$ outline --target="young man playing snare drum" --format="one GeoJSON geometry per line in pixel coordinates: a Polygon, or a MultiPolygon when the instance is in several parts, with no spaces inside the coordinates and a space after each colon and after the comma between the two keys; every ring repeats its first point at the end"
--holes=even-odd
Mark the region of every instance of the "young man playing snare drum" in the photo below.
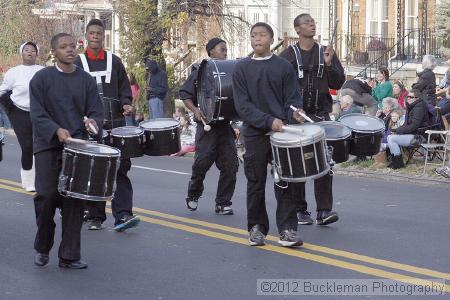
{"type": "MultiPolygon", "coordinates": [[[[243,129],[244,143],[246,150],[244,157],[244,167],[247,180],[247,219],[249,235],[249,245],[254,246],[261,246],[265,244],[265,237],[269,230],[269,221],[266,209],[265,198],[265,191],[267,172],[267,166],[272,160],[270,136],[266,134],[271,131],[282,132],[284,124],[302,122],[298,111],[293,111],[290,106],[301,108],[303,103],[298,91],[298,85],[294,71],[289,62],[271,53],[270,47],[273,42],[273,30],[267,23],[257,23],[251,27],[251,44],[254,51],[253,57],[249,57],[241,60],[236,64],[233,75],[233,91],[236,110],[244,122],[243,129]]],[[[292,184],[283,182],[274,185],[275,195],[277,202],[276,222],[280,236],[279,243],[283,246],[288,247],[301,246],[303,242],[297,237],[297,226],[296,201],[292,193],[292,184]],[[286,188],[279,187],[285,184],[286,188]]]]}
{"type": "Polygon", "coordinates": [[[65,198],[60,195],[57,190],[59,174],[62,166],[62,152],[64,145],[69,142],[71,137],[82,139],[87,139],[90,125],[103,124],[103,108],[101,104],[94,79],[89,74],[78,68],[73,63],[77,55],[75,38],[66,33],[59,33],[52,38],[51,43],[52,52],[56,58],[56,65],[39,71],[30,82],[30,111],[34,137],[33,144],[36,173],[36,195],[34,200],[37,223],[37,231],[34,247],[37,252],[34,263],[39,266],[46,266],[49,262],[49,253],[53,245],[55,229],[54,216],[56,207],[62,207],[62,240],[58,251],[59,267],[74,269],[82,269],[87,268],[87,264],[80,260],[80,238],[83,219],[84,200],[72,198],[65,198]]]}

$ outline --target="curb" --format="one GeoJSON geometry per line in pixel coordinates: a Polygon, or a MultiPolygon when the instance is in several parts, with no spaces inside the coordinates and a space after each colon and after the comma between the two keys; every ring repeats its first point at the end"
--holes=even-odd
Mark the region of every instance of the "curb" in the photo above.
{"type": "Polygon", "coordinates": [[[422,177],[409,176],[402,174],[388,174],[375,172],[365,171],[351,170],[347,170],[340,168],[335,168],[334,171],[335,174],[354,177],[364,177],[391,181],[402,182],[413,183],[425,186],[436,186],[444,188],[450,189],[450,180],[433,179],[422,177]]]}

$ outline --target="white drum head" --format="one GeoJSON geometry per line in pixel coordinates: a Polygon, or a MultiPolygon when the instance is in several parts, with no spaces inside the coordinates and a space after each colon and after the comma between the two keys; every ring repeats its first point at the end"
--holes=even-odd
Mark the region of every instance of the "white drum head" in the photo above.
{"type": "Polygon", "coordinates": [[[140,125],[144,130],[159,131],[168,130],[176,128],[180,126],[179,122],[173,119],[169,118],[156,118],[158,119],[153,119],[146,121],[141,122],[140,125]]]}

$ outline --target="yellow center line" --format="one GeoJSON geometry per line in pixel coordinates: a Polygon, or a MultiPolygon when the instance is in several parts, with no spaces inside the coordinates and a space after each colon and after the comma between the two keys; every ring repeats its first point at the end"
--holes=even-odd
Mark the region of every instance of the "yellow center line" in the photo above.
{"type": "MultiPolygon", "coordinates": [[[[266,250],[300,258],[354,271],[379,277],[391,279],[410,283],[415,282],[418,284],[429,284],[431,281],[377,269],[315,254],[307,253],[292,249],[284,248],[272,245],[267,245],[260,248],[266,250]]],[[[307,244],[303,247],[306,249],[344,257],[365,262],[368,262],[402,270],[443,279],[448,279],[450,274],[440,272],[428,269],[411,266],[374,258],[349,252],[311,244],[307,244]]],[[[241,244],[248,245],[248,240],[243,238],[203,229],[186,225],[140,215],[141,219],[146,222],[156,224],[163,226],[186,231],[241,244]]],[[[236,233],[242,235],[248,235],[247,231],[241,229],[178,216],[163,213],[135,207],[134,211],[169,219],[220,230],[227,232],[236,233]]],[[[34,194],[27,192],[22,189],[0,184],[0,188],[9,190],[29,195],[34,194]]],[[[279,239],[273,236],[268,236],[267,240],[276,241],[279,239]]],[[[450,285],[445,285],[445,290],[450,293],[450,285]]],[[[112,210],[107,208],[108,213],[112,210]]]]}
{"type": "Polygon", "coordinates": [[[14,181],[4,179],[0,179],[0,183],[3,183],[15,186],[22,187],[22,184],[14,181]]]}
{"type": "MultiPolygon", "coordinates": [[[[391,268],[394,269],[398,269],[409,272],[439,278],[450,280],[450,274],[429,269],[414,266],[371,257],[350,252],[317,245],[306,243],[304,243],[303,248],[313,251],[329,254],[354,260],[391,268]]],[[[160,217],[168,219],[201,226],[208,228],[216,229],[227,232],[248,236],[248,232],[245,230],[218,224],[172,215],[160,212],[133,207],[134,211],[160,217]]],[[[278,237],[268,235],[266,240],[274,241],[278,241],[278,237]]]]}
{"type": "MultiPolygon", "coordinates": [[[[382,278],[390,279],[411,284],[422,285],[426,285],[430,286],[432,284],[443,288],[443,291],[450,292],[450,285],[400,274],[352,263],[319,255],[303,252],[293,249],[267,244],[264,246],[256,248],[258,249],[273,252],[303,259],[339,268],[351,270],[359,273],[371,275],[382,278]]],[[[192,233],[223,240],[239,244],[249,247],[247,239],[225,234],[189,226],[183,224],[175,223],[163,220],[140,215],[142,221],[192,233]]],[[[106,211],[112,213],[111,209],[107,207],[106,211]]]]}
{"type": "Polygon", "coordinates": [[[25,191],[23,188],[18,188],[2,184],[0,184],[0,188],[16,192],[32,196],[36,193],[34,193],[25,191]]]}

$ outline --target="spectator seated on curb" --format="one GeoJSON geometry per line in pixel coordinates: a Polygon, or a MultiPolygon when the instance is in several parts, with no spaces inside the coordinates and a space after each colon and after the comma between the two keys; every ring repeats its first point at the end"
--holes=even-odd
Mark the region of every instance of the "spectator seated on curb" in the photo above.
{"type": "Polygon", "coordinates": [[[404,85],[400,80],[396,80],[393,84],[393,94],[396,99],[397,99],[399,106],[403,109],[405,109],[406,102],[406,98],[408,94],[408,89],[407,91],[404,85]]]}
{"type": "Polygon", "coordinates": [[[445,97],[446,93],[448,93],[450,89],[450,68],[448,68],[443,78],[440,83],[436,89],[436,95],[438,99],[442,97],[445,97]]]}
{"type": "Polygon", "coordinates": [[[375,115],[377,110],[378,106],[377,100],[372,96],[372,89],[365,80],[361,78],[357,78],[353,79],[351,76],[347,76],[348,80],[344,83],[340,91],[341,97],[346,95],[350,95],[353,99],[355,104],[363,107],[366,114],[371,115],[375,115]]]}
{"type": "Polygon", "coordinates": [[[422,61],[422,65],[423,71],[417,74],[418,79],[417,82],[412,85],[412,89],[418,90],[422,95],[422,99],[427,103],[428,109],[432,114],[434,106],[436,105],[436,77],[433,71],[437,63],[436,58],[432,55],[424,55],[422,61]]]}
{"type": "Polygon", "coordinates": [[[188,114],[186,114],[181,118],[180,122],[181,126],[181,133],[180,137],[181,141],[181,150],[177,153],[170,155],[173,156],[183,156],[188,153],[191,152],[195,152],[195,139],[196,127],[191,124],[191,122],[190,118],[188,114]]]}
{"type": "Polygon", "coordinates": [[[340,100],[340,113],[339,117],[352,113],[361,113],[362,111],[359,107],[354,104],[354,99],[349,95],[344,95],[346,96],[342,96],[340,100]]]}
{"type": "Polygon", "coordinates": [[[187,114],[186,110],[183,106],[179,106],[175,108],[175,113],[173,114],[173,118],[178,121],[182,121],[180,120],[187,114]]]}
{"type": "Polygon", "coordinates": [[[376,81],[371,80],[369,84],[372,88],[372,96],[377,100],[378,104],[378,108],[381,109],[382,104],[382,100],[387,97],[392,97],[393,95],[393,87],[391,82],[389,79],[389,72],[387,68],[382,66],[377,69],[379,70],[378,71],[376,77],[376,81]]]}
{"type": "Polygon", "coordinates": [[[437,105],[440,109],[443,116],[446,116],[450,114],[450,89],[447,89],[445,95],[445,97],[441,98],[437,104],[437,105]]]}

